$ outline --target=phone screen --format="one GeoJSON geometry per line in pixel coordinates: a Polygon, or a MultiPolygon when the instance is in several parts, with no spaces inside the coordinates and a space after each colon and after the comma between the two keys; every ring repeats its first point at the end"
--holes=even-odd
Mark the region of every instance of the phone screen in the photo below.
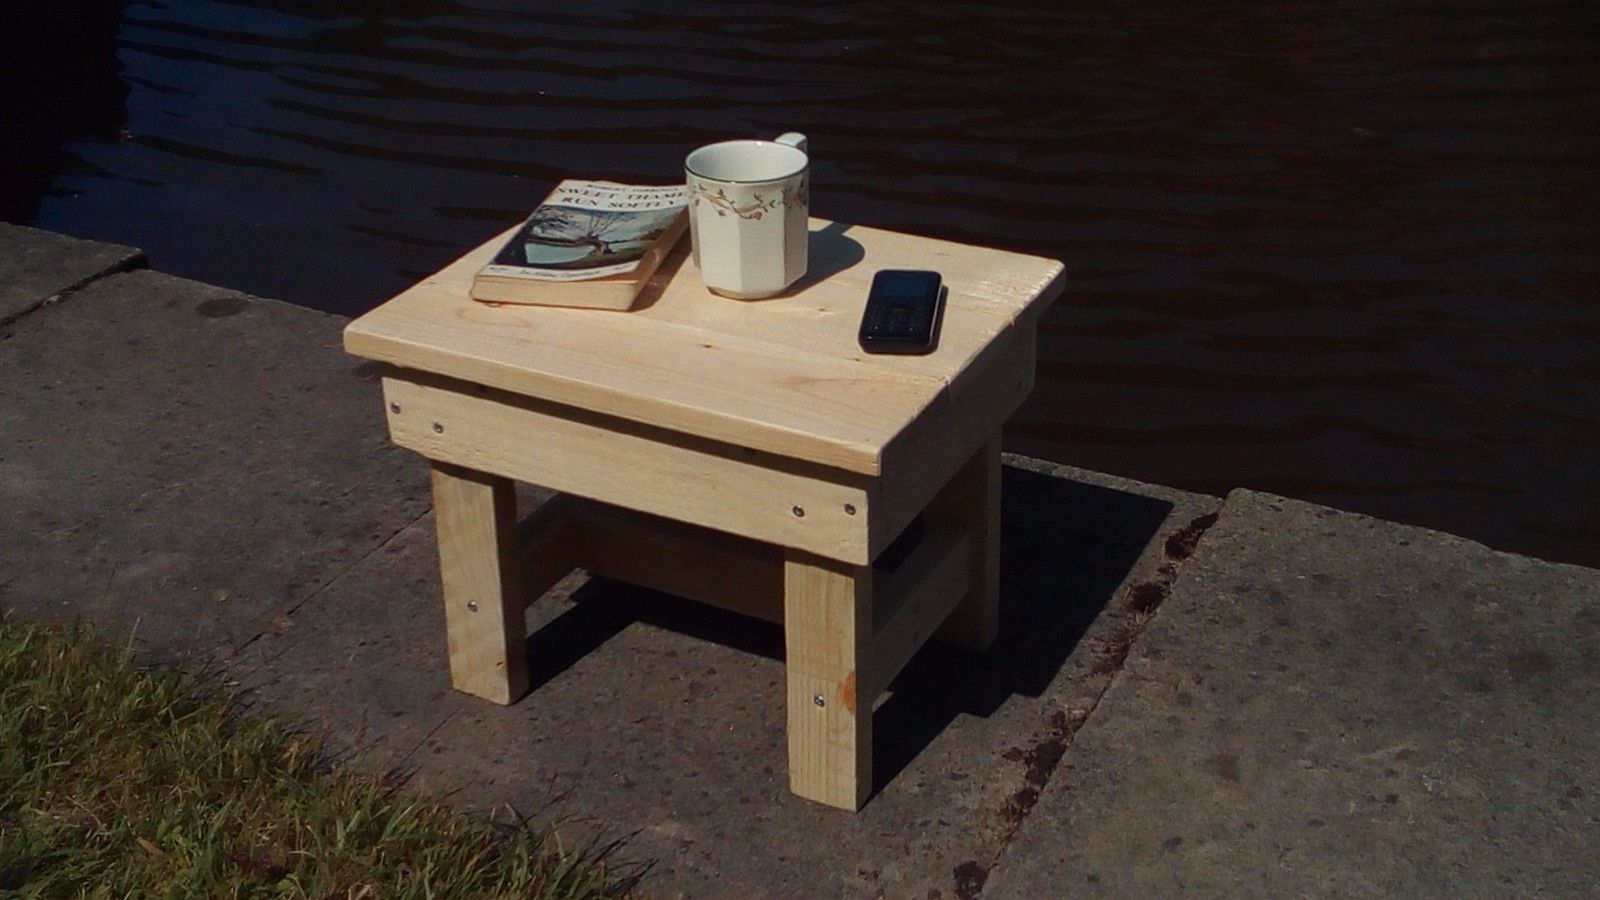
{"type": "Polygon", "coordinates": [[[889,301],[895,302],[928,301],[936,298],[936,294],[941,280],[937,273],[931,272],[900,270],[884,270],[876,274],[873,286],[873,293],[889,301]]]}

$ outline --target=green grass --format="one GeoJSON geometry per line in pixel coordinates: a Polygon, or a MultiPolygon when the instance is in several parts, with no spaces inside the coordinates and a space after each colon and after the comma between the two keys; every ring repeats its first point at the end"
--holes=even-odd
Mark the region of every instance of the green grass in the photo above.
{"type": "Polygon", "coordinates": [[[217,679],[190,672],[141,669],[128,653],[82,632],[45,629],[0,616],[0,896],[417,898],[470,897],[592,898],[625,895],[641,870],[614,862],[615,844],[563,849],[550,833],[537,832],[522,821],[498,825],[399,791],[398,778],[363,777],[340,770],[309,736],[241,707],[240,698],[219,688],[217,679]]]}

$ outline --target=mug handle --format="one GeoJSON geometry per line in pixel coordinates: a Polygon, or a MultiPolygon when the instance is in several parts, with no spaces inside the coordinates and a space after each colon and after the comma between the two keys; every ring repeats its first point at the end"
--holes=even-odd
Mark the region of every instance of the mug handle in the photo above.
{"type": "Polygon", "coordinates": [[[808,141],[806,135],[796,132],[789,132],[778,136],[773,140],[777,143],[783,144],[794,147],[809,156],[808,141]]]}

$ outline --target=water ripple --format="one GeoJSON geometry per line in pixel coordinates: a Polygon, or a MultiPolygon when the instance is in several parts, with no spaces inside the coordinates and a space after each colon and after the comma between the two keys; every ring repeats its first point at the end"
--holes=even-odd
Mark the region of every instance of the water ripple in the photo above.
{"type": "Polygon", "coordinates": [[[566,174],[660,182],[677,177],[683,152],[713,138],[805,130],[816,148],[815,209],[820,215],[1053,256],[1067,263],[1067,294],[1041,323],[1039,384],[1007,435],[1013,449],[1144,479],[1213,491],[1244,484],[1466,533],[1507,548],[1600,564],[1600,295],[1600,104],[1600,6],[1557,3],[1260,4],[1221,8],[1174,2],[921,4],[915,16],[851,3],[622,2],[595,7],[503,0],[198,0],[128,3],[120,44],[131,140],[75,146],[39,223],[141,244],[161,268],[337,311],[360,312],[508,224],[566,174]]]}

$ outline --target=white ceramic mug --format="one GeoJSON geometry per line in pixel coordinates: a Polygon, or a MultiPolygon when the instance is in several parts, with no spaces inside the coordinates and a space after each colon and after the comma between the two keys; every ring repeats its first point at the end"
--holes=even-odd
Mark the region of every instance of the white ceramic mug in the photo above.
{"type": "Polygon", "coordinates": [[[772,140],[736,140],[710,144],[691,152],[684,162],[690,199],[690,222],[693,257],[705,284],[712,292],[740,299],[754,299],[781,294],[805,274],[807,267],[809,190],[809,159],[805,135],[790,132],[772,140]]]}

